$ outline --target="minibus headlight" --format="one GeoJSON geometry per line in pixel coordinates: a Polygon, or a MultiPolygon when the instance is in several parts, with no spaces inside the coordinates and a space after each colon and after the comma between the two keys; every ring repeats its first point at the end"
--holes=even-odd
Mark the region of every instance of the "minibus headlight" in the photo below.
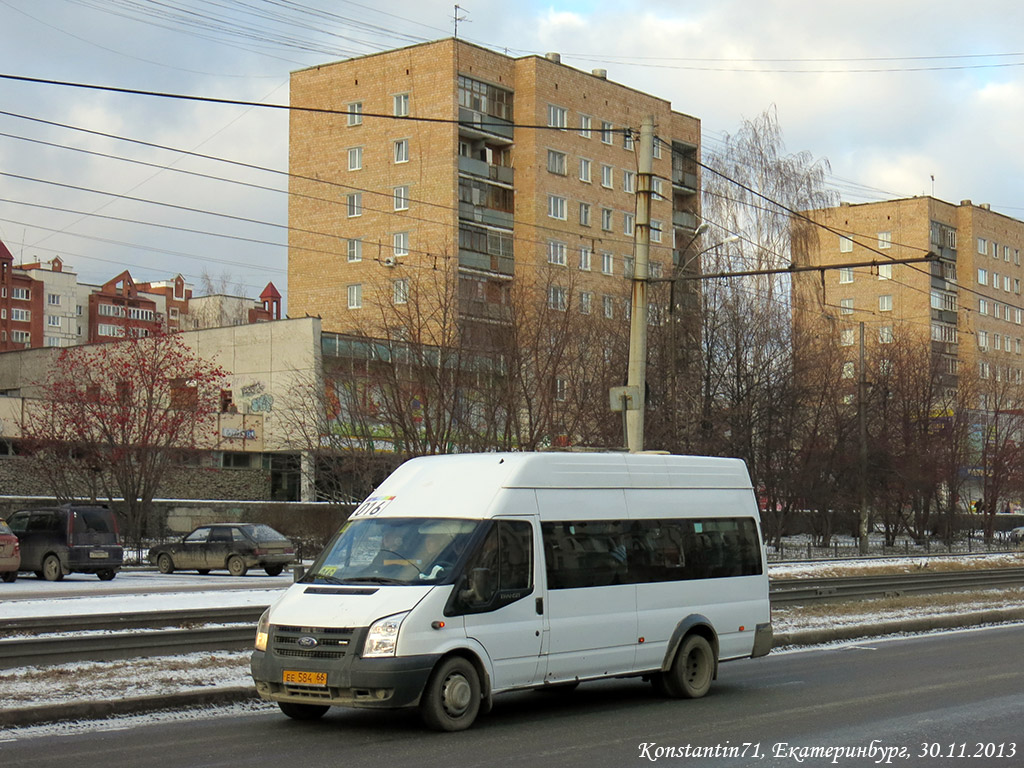
{"type": "Polygon", "coordinates": [[[266,651],[269,633],[269,607],[262,615],[258,622],[255,641],[255,649],[259,651],[266,651]]]}
{"type": "Polygon", "coordinates": [[[383,618],[376,621],[370,627],[364,645],[362,656],[368,658],[394,656],[396,652],[399,629],[408,612],[404,612],[383,618]]]}

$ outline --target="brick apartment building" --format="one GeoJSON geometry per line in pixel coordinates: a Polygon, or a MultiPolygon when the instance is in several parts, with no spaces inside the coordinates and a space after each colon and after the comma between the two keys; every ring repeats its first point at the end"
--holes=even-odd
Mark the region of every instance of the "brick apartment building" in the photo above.
{"type": "Polygon", "coordinates": [[[144,335],[160,330],[171,331],[260,322],[281,318],[281,296],[272,283],[265,288],[258,301],[237,297],[192,297],[193,288],[179,275],[168,281],[136,283],[127,270],[99,286],[79,283],[76,274],[68,269],[59,256],[46,263],[36,262],[16,265],[9,249],[0,241],[0,352],[45,347],[62,347],[113,340],[133,334],[144,335]],[[195,301],[203,308],[215,303],[218,308],[229,302],[232,311],[200,312],[190,318],[190,307],[195,301]]]}
{"type": "Polygon", "coordinates": [[[966,199],[957,205],[928,196],[852,205],[809,212],[810,217],[833,230],[818,228],[805,253],[793,254],[796,263],[818,265],[853,263],[876,260],[918,258],[932,252],[939,258],[931,263],[881,265],[877,267],[847,268],[794,274],[794,290],[799,310],[794,320],[837,334],[839,344],[848,349],[851,372],[858,353],[859,323],[865,322],[869,344],[883,347],[901,336],[922,339],[938,357],[947,387],[953,388],[965,366],[976,367],[981,380],[1021,382],[1024,365],[1024,301],[1020,292],[1024,271],[1020,254],[1024,246],[1024,223],[966,199]]]}
{"type": "Polygon", "coordinates": [[[489,329],[507,317],[513,280],[551,309],[621,320],[628,310],[637,188],[636,133],[645,115],[654,115],[657,135],[653,179],[651,276],[667,276],[673,269],[674,243],[689,243],[699,217],[699,120],[672,110],[669,102],[608,80],[605,70],[586,72],[561,64],[558,54],[512,58],[462,41],[447,39],[297,71],[291,76],[289,239],[290,313],[322,316],[325,331],[375,333],[387,326],[388,309],[408,303],[419,278],[442,271],[457,283],[458,311],[463,335],[486,344],[489,329]]]}

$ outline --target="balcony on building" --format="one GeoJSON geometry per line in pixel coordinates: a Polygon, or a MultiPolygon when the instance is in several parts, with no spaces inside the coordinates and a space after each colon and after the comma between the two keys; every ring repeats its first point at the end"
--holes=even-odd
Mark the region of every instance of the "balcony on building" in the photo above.
{"type": "Polygon", "coordinates": [[[697,147],[680,141],[672,141],[672,183],[674,193],[686,196],[695,195],[699,190],[699,180],[697,160],[697,147]]]}
{"type": "MultiPolygon", "coordinates": [[[[459,270],[467,270],[497,275],[507,279],[514,274],[513,231],[477,225],[465,220],[460,220],[459,229],[459,270]]],[[[461,208],[460,203],[460,219],[462,219],[461,208]]]]}
{"type": "Polygon", "coordinates": [[[511,144],[513,140],[513,92],[460,74],[458,80],[458,96],[459,102],[458,115],[460,136],[487,140],[500,144],[511,144]]]}

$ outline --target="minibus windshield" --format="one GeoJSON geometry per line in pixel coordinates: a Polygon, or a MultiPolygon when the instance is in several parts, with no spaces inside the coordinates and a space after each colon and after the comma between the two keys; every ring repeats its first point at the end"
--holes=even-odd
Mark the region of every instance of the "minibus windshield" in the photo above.
{"type": "Polygon", "coordinates": [[[441,583],[453,578],[456,567],[481,521],[431,518],[365,518],[347,522],[312,566],[303,581],[338,584],[423,585],[441,583]]]}

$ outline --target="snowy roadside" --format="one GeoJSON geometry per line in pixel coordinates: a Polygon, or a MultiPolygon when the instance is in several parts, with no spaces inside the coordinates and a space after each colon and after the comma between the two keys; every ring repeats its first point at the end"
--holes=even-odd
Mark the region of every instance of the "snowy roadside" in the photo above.
{"type": "MultiPolygon", "coordinates": [[[[5,707],[22,708],[91,700],[103,700],[252,685],[249,676],[249,650],[195,653],[183,655],[0,670],[0,698],[5,707]]],[[[877,624],[919,618],[923,616],[958,615],[1003,608],[1020,608],[1024,603],[1024,588],[932,595],[911,596],[778,607],[773,609],[773,623],[776,634],[815,629],[877,624]]],[[[189,607],[269,604],[288,582],[275,583],[270,589],[265,580],[247,582],[255,588],[192,593],[178,592],[144,595],[70,596],[59,600],[29,599],[4,603],[0,616],[72,615],[78,613],[139,612],[189,607]]],[[[897,558],[892,560],[785,564],[770,567],[772,578],[848,575],[918,569],[919,558],[897,558]]],[[[930,565],[934,570],[973,567],[1024,567],[1024,554],[988,556],[982,565],[974,558],[948,558],[930,565]]]]}

